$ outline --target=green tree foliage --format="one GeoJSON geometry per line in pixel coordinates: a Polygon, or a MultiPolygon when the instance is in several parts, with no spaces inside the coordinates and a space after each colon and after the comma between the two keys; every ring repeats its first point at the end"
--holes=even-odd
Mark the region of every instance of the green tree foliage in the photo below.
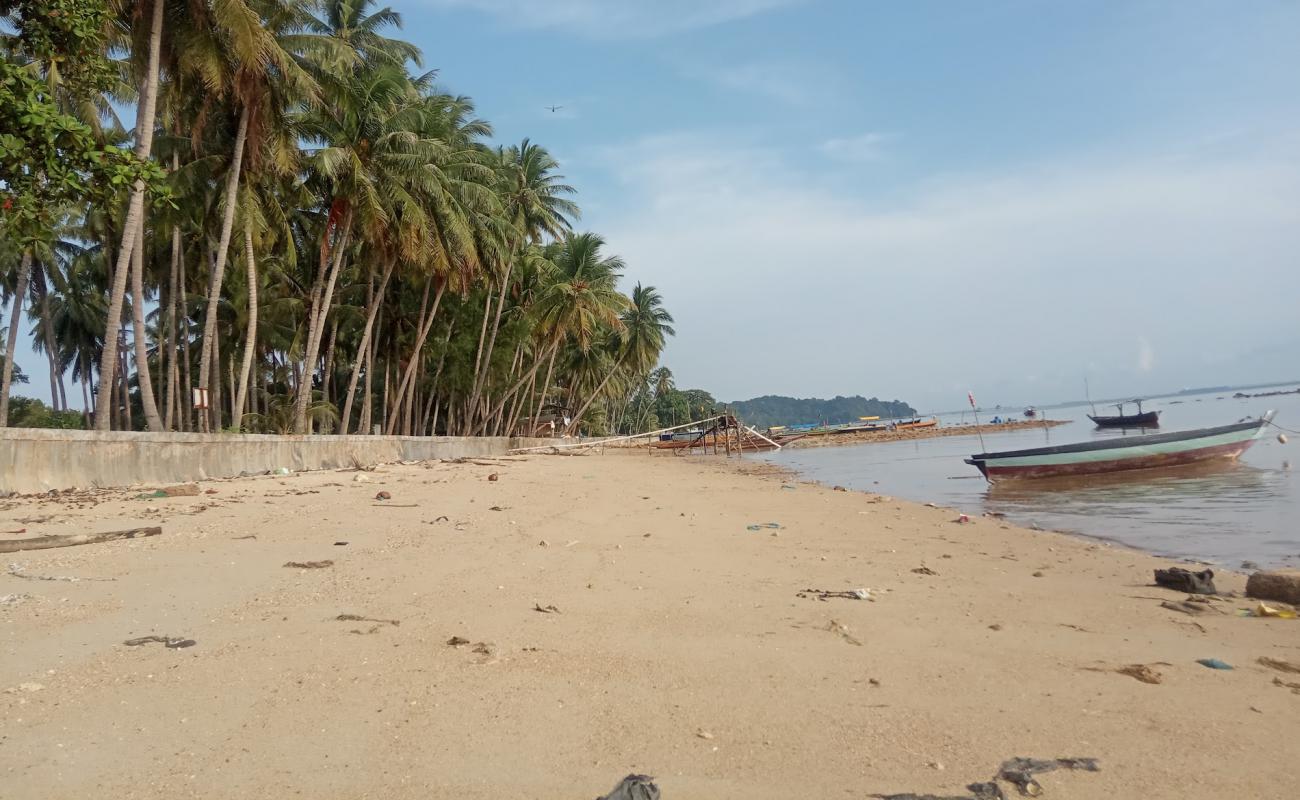
{"type": "Polygon", "coordinates": [[[55,411],[40,400],[19,396],[13,396],[10,403],[9,427],[29,428],[80,429],[84,428],[84,417],[81,413],[73,411],[55,411]]]}
{"type": "Polygon", "coordinates": [[[103,0],[1,0],[0,203],[5,204],[0,252],[0,283],[35,351],[49,360],[54,411],[78,399],[64,384],[70,374],[97,429],[426,434],[501,434],[533,431],[550,418],[570,419],[570,431],[616,430],[654,416],[659,392],[647,387],[673,325],[663,299],[652,286],[622,287],[623,262],[596,233],[573,230],[580,214],[575,191],[546,147],[530,139],[498,145],[471,99],[447,90],[423,69],[420,48],[399,38],[401,16],[371,0],[152,0],[105,4],[103,0]],[[112,108],[137,103],[133,132],[119,126],[112,108]],[[193,408],[194,391],[207,398],[207,408],[193,408]]]}
{"type": "Polygon", "coordinates": [[[899,400],[883,401],[874,397],[869,399],[858,396],[847,397],[839,396],[826,400],[815,398],[800,399],[782,396],[768,395],[749,400],[732,402],[729,406],[735,414],[749,424],[757,426],[787,425],[806,423],[820,423],[835,424],[856,421],[863,416],[878,416],[884,418],[897,418],[914,416],[917,412],[909,405],[899,400]]]}
{"type": "Polygon", "coordinates": [[[5,235],[26,245],[46,239],[60,209],[72,201],[107,202],[115,192],[141,178],[156,187],[162,179],[161,166],[136,159],[130,151],[99,141],[93,128],[66,110],[69,103],[105,91],[113,80],[104,37],[108,6],[101,0],[0,0],[0,17],[17,31],[3,39],[4,58],[0,62],[0,219],[5,235]]]}

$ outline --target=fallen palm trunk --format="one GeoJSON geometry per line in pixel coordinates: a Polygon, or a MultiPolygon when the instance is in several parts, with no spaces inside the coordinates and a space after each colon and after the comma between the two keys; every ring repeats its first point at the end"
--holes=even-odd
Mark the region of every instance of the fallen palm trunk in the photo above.
{"type": "Polygon", "coordinates": [[[0,553],[8,553],[32,550],[39,550],[98,543],[119,540],[161,535],[162,527],[155,526],[86,534],[44,536],[19,540],[0,542],[0,553]]]}

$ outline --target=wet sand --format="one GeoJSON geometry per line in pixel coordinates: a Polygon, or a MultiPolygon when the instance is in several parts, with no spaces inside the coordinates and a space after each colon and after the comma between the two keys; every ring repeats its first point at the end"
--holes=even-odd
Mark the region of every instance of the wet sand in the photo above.
{"type": "MultiPolygon", "coordinates": [[[[1160,607],[1183,596],[1150,586],[1152,568],[1171,563],[1102,543],[1012,527],[992,518],[956,524],[957,511],[798,483],[758,465],[639,452],[441,463],[201,483],[218,493],[142,501],[139,489],[0,501],[0,528],[29,536],[162,525],[161,537],[7,555],[29,579],[1,576],[0,651],[0,765],[5,797],[593,798],[631,771],[656,775],[665,799],[853,797],[913,791],[957,795],[1011,757],[1098,757],[1101,773],[1055,771],[1040,777],[1047,798],[1287,797],[1300,790],[1294,763],[1300,696],[1274,682],[1300,679],[1257,664],[1260,656],[1300,663],[1300,621],[1238,617],[1246,600],[1215,601],[1216,611],[1196,618],[1160,607]],[[153,634],[195,639],[193,647],[124,646],[122,641],[153,634]],[[873,600],[799,598],[801,589],[870,590],[873,600]],[[1152,665],[1163,681],[1152,685],[1113,670],[1128,664],[1152,665]],[[1207,669],[1195,661],[1210,656],[1237,666],[1232,672],[1207,669]],[[329,560],[333,566],[304,570],[283,564],[329,560]]],[[[1242,590],[1243,576],[1220,574],[1220,590],[1242,590]]]]}

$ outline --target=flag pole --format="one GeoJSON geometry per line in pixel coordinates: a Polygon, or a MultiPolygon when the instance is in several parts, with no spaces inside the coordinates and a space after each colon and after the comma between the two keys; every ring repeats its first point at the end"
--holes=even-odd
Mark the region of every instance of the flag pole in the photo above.
{"type": "Polygon", "coordinates": [[[978,414],[976,407],[975,399],[972,392],[968,391],[968,400],[973,412],[978,435],[981,445],[982,452],[987,453],[988,451],[986,446],[982,438],[982,430],[978,418],[978,414]]]}

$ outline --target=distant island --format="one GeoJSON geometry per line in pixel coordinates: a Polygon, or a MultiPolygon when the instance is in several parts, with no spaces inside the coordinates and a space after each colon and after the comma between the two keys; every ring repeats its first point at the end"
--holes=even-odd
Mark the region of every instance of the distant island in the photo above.
{"type": "Polygon", "coordinates": [[[732,403],[727,404],[735,415],[748,424],[760,427],[806,423],[842,423],[856,421],[861,417],[876,416],[886,419],[913,416],[917,413],[913,407],[901,400],[883,401],[873,397],[869,399],[859,396],[846,397],[838,396],[828,400],[816,398],[795,398],[783,396],[769,395],[732,403]]]}

